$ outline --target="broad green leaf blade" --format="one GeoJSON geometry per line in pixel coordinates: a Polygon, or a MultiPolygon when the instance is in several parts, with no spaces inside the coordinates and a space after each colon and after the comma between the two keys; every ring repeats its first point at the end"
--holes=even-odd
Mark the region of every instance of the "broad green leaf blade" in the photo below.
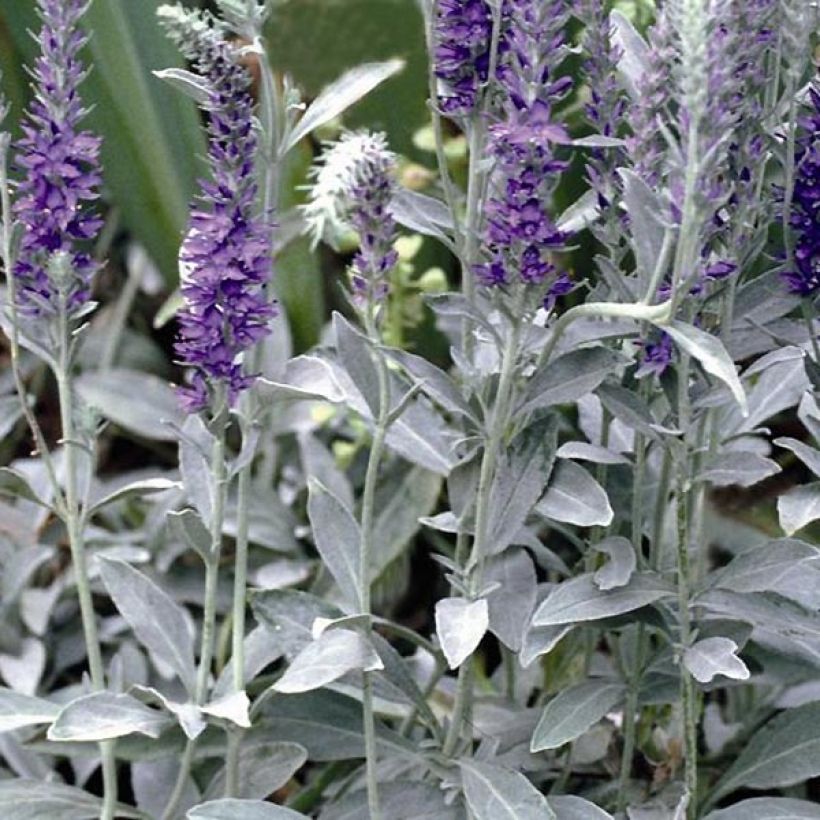
{"type": "Polygon", "coordinates": [[[632,246],[634,250],[640,287],[645,290],[650,281],[662,252],[666,229],[660,217],[664,209],[657,195],[640,176],[629,170],[623,168],[618,170],[622,180],[624,204],[628,215],[632,246]]]}
{"type": "MultiPolygon", "coordinates": [[[[464,820],[464,809],[459,803],[447,804],[446,793],[433,782],[412,781],[384,781],[379,784],[379,797],[384,818],[392,820],[464,820]]],[[[322,820],[361,820],[368,816],[367,792],[361,789],[353,793],[345,795],[326,807],[322,812],[322,820]]]]}
{"type": "Polygon", "coordinates": [[[547,626],[594,620],[616,616],[639,608],[675,594],[673,587],[651,572],[635,573],[627,584],[612,590],[602,590],[597,587],[590,572],[561,583],[552,591],[535,612],[533,622],[535,626],[547,626]]]}
{"type": "Polygon", "coordinates": [[[471,812],[475,820],[555,820],[556,816],[541,793],[521,774],[501,767],[475,761],[462,760],[460,764],[465,795],[471,812]]]}
{"type": "Polygon", "coordinates": [[[746,680],[750,677],[750,673],[744,662],[737,656],[738,646],[732,639],[721,637],[711,637],[698,641],[684,651],[683,660],[685,666],[696,680],[701,683],[710,683],[716,675],[722,675],[737,680],[746,680]]]}
{"type": "Polygon", "coordinates": [[[195,806],[186,813],[187,820],[307,820],[307,816],[301,813],[285,807],[266,802],[254,800],[230,799],[222,799],[195,806]]]}
{"type": "Polygon", "coordinates": [[[746,396],[735,366],[721,341],[713,335],[680,321],[674,321],[659,327],[668,334],[682,351],[698,361],[706,371],[720,380],[728,387],[739,405],[744,416],[748,415],[748,406],[746,396]]]}
{"type": "Polygon", "coordinates": [[[28,726],[50,723],[56,718],[60,711],[60,706],[44,699],[20,693],[4,687],[0,687],[0,733],[14,730],[28,726]]]}
{"type": "Polygon", "coordinates": [[[820,804],[793,798],[763,797],[747,799],[726,808],[710,813],[704,820],[820,820],[820,804]]]}
{"type": "Polygon", "coordinates": [[[103,803],[98,798],[78,788],[58,783],[51,783],[39,780],[16,779],[0,781],[0,816],[5,820],[42,820],[47,817],[51,820],[98,820],[103,803]]]}
{"type": "Polygon", "coordinates": [[[388,61],[364,64],[346,72],[338,79],[325,88],[309,107],[290,135],[281,150],[282,155],[286,154],[302,139],[324,124],[337,117],[379,85],[404,67],[404,60],[393,59],[388,61]]]}
{"type": "Polygon", "coordinates": [[[132,497],[141,497],[181,487],[179,483],[165,478],[155,478],[153,479],[146,479],[130,483],[97,500],[93,500],[87,514],[92,515],[110,504],[132,497]]]}
{"type": "Polygon", "coordinates": [[[508,647],[516,652],[521,649],[524,633],[531,616],[537,597],[537,578],[533,560],[524,549],[514,547],[493,558],[488,562],[484,580],[489,584],[496,583],[500,585],[487,594],[489,621],[489,629],[508,647]]]}
{"type": "Polygon", "coordinates": [[[436,632],[445,656],[451,669],[456,669],[475,651],[489,626],[488,604],[486,598],[472,601],[462,598],[446,598],[436,602],[435,611],[436,632]]]}
{"type": "Polygon", "coordinates": [[[532,738],[530,748],[532,752],[555,749],[577,738],[600,720],[620,702],[626,690],[623,685],[606,681],[589,681],[561,692],[548,703],[537,725],[532,738]]]}
{"type": "Polygon", "coordinates": [[[781,713],[756,732],[717,784],[709,800],[713,802],[741,787],[756,789],[780,788],[796,784],[820,775],[820,702],[813,702],[781,713]]]}
{"type": "Polygon", "coordinates": [[[327,568],[337,583],[349,606],[351,611],[359,611],[361,584],[359,562],[359,556],[361,536],[359,525],[348,508],[324,486],[314,479],[309,479],[308,515],[312,526],[315,544],[327,568]]]}
{"type": "Polygon", "coordinates": [[[636,568],[637,559],[631,542],[623,536],[610,536],[595,544],[594,549],[607,555],[609,560],[593,574],[593,580],[601,590],[609,590],[626,585],[636,568]]]}
{"type": "Polygon", "coordinates": [[[779,496],[777,506],[780,524],[787,535],[792,535],[813,521],[820,519],[820,481],[796,487],[779,496]]]}
{"type": "Polygon", "coordinates": [[[293,661],[284,674],[273,687],[275,691],[291,694],[305,692],[317,689],[340,678],[349,671],[356,670],[374,671],[383,667],[382,663],[372,646],[360,632],[344,629],[331,629],[325,631],[312,643],[307,645],[293,661]]]}
{"type": "Polygon", "coordinates": [[[196,672],[194,662],[194,643],[185,611],[151,580],[130,565],[120,560],[104,559],[100,561],[100,572],[106,588],[120,613],[130,625],[137,639],[157,657],[175,671],[190,694],[194,691],[196,672]]]}
{"type": "Polygon", "coordinates": [[[561,795],[549,798],[549,802],[556,815],[557,820],[613,820],[612,816],[592,803],[580,797],[568,795],[561,795]]]}
{"type": "Polygon", "coordinates": [[[545,494],[536,507],[536,511],[541,515],[552,520],[582,526],[608,526],[614,517],[614,513],[605,490],[587,470],[571,461],[561,461],[554,470],[545,494]]]}
{"type": "Polygon", "coordinates": [[[64,707],[48,731],[48,739],[54,741],[103,741],[138,733],[156,739],[172,722],[168,715],[147,706],[129,695],[106,692],[97,692],[75,699],[64,707]]]}
{"type": "Polygon", "coordinates": [[[517,409],[517,413],[527,413],[539,408],[544,408],[573,402],[592,391],[624,361],[621,357],[603,347],[580,349],[563,355],[549,363],[534,376],[529,383],[521,404],[517,409]]]}
{"type": "Polygon", "coordinates": [[[789,450],[798,458],[820,479],[820,450],[810,446],[799,440],[788,437],[781,437],[774,440],[774,444],[789,450]]]}
{"type": "Polygon", "coordinates": [[[97,409],[105,417],[129,431],[150,440],[176,441],[176,434],[169,422],[181,427],[184,419],[173,388],[160,378],[149,374],[122,368],[115,368],[107,371],[90,371],[82,374],[75,382],[79,394],[88,405],[97,409]]]}
{"type": "Polygon", "coordinates": [[[781,468],[777,463],[756,453],[745,451],[730,451],[719,453],[709,465],[699,474],[698,479],[719,487],[732,486],[749,487],[780,472],[781,468]]]}

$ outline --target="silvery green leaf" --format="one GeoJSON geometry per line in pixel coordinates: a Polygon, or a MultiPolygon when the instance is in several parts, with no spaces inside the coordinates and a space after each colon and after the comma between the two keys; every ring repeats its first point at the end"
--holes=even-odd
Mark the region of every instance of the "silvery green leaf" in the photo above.
{"type": "Polygon", "coordinates": [[[492,484],[489,503],[487,552],[491,555],[502,553],[512,542],[532,511],[551,475],[557,446],[558,424],[554,415],[549,415],[526,428],[517,435],[501,455],[492,484]]]}
{"type": "Polygon", "coordinates": [[[683,656],[683,663],[695,679],[701,683],[710,683],[716,675],[720,675],[737,680],[747,680],[750,676],[750,672],[744,662],[737,656],[738,646],[732,639],[721,637],[713,637],[700,640],[685,650],[683,656]]]}
{"type": "Polygon", "coordinates": [[[466,800],[475,820],[555,820],[555,815],[542,794],[521,774],[512,770],[472,760],[461,760],[460,764],[466,800]]]}
{"type": "Polygon", "coordinates": [[[676,320],[660,327],[668,334],[682,351],[698,361],[706,371],[720,380],[728,387],[738,404],[744,417],[748,415],[748,406],[745,392],[738,376],[735,366],[720,340],[715,336],[685,323],[676,320]]]}
{"type": "MultiPolygon", "coordinates": [[[[240,749],[238,770],[239,776],[237,796],[246,799],[262,799],[284,787],[307,761],[307,751],[299,744],[287,742],[250,742],[247,738],[240,749]]],[[[204,800],[214,800],[225,793],[226,775],[224,767],[212,778],[203,796],[204,800]]]]}
{"type": "Polygon", "coordinates": [[[485,574],[485,581],[490,584],[496,582],[500,585],[487,595],[489,628],[506,646],[514,651],[520,651],[525,629],[529,621],[536,601],[537,589],[537,579],[533,562],[526,550],[513,548],[489,560],[485,574]]]}
{"type": "Polygon", "coordinates": [[[625,145],[624,140],[616,137],[610,137],[599,134],[592,134],[590,135],[578,138],[572,140],[572,145],[580,147],[605,148],[610,148],[621,147],[625,145]]]}
{"type": "Polygon", "coordinates": [[[736,451],[724,451],[718,454],[710,464],[697,476],[698,480],[704,481],[716,486],[732,486],[749,487],[781,471],[780,466],[772,460],[748,451],[740,450],[736,451]]]}
{"type": "Polygon", "coordinates": [[[211,89],[203,77],[192,72],[178,68],[169,68],[167,69],[153,71],[154,76],[166,82],[192,99],[199,105],[203,105],[208,102],[211,93],[211,89]]]}
{"type": "Polygon", "coordinates": [[[624,698],[625,688],[622,684],[599,680],[584,683],[563,690],[547,704],[537,725],[530,744],[530,751],[535,752],[557,748],[577,738],[611,711],[624,698]]]}
{"type": "Polygon", "coordinates": [[[596,551],[605,553],[609,560],[593,574],[593,580],[600,590],[608,590],[623,586],[628,583],[636,567],[636,557],[634,548],[629,540],[621,536],[610,536],[592,545],[596,551]]]}
{"type": "Polygon", "coordinates": [[[673,587],[654,573],[640,572],[634,574],[626,585],[607,591],[598,589],[590,572],[558,584],[534,613],[533,622],[534,626],[548,626],[600,619],[622,614],[658,601],[675,593],[673,587]]]}
{"type": "Polygon", "coordinates": [[[291,150],[297,143],[316,129],[337,117],[383,82],[403,68],[405,64],[402,59],[392,59],[387,61],[364,64],[348,71],[324,89],[308,108],[279,151],[282,156],[291,150]]]}
{"type": "Polygon", "coordinates": [[[321,440],[313,434],[305,432],[299,435],[298,439],[302,464],[305,475],[314,477],[327,488],[348,508],[352,508],[354,504],[353,492],[349,481],[343,470],[339,468],[333,455],[321,440]]]}
{"type": "Polygon", "coordinates": [[[275,691],[291,694],[305,692],[320,688],[338,679],[351,670],[374,671],[383,667],[382,662],[365,636],[359,632],[345,629],[332,629],[324,632],[313,642],[305,647],[293,660],[285,673],[273,686],[275,691]]]}
{"type": "Polygon", "coordinates": [[[787,711],[776,716],[755,733],[742,749],[733,763],[714,787],[710,799],[714,802],[742,787],[756,789],[767,789],[780,788],[800,783],[820,774],[820,702],[814,702],[787,711]]]}
{"type": "Polygon", "coordinates": [[[317,356],[302,355],[288,361],[280,381],[276,381],[260,378],[255,382],[260,395],[266,402],[275,401],[323,400],[332,403],[343,403],[348,396],[339,383],[332,365],[327,361],[317,356]]]}
{"type": "Polygon", "coordinates": [[[774,444],[790,451],[801,461],[820,479],[820,450],[810,446],[796,439],[788,437],[781,437],[774,440],[774,444]]]}
{"type": "Polygon", "coordinates": [[[130,692],[142,702],[159,704],[174,716],[188,739],[193,741],[200,736],[208,726],[199,706],[192,702],[180,702],[168,697],[154,687],[136,684],[130,687],[130,692]]]}
{"type": "MultiPolygon", "coordinates": [[[[244,681],[251,681],[265,668],[280,658],[283,654],[283,648],[277,641],[273,640],[266,626],[259,625],[247,634],[244,641],[244,681]]],[[[233,658],[223,668],[212,691],[212,698],[222,698],[232,690],[233,684],[233,658]]]]}
{"type": "MultiPolygon", "coordinates": [[[[25,779],[0,780],[0,815],[6,820],[42,820],[46,818],[53,820],[98,820],[102,806],[100,799],[79,788],[60,783],[25,779]]],[[[134,813],[122,813],[118,811],[118,815],[124,817],[135,817],[134,813]]]]}
{"type": "MultiPolygon", "coordinates": [[[[446,793],[434,783],[419,781],[386,781],[379,784],[379,797],[384,816],[393,820],[466,820],[463,808],[458,804],[449,805],[446,801],[446,793]]],[[[350,794],[346,794],[327,806],[320,815],[321,820],[361,820],[368,815],[367,795],[364,789],[350,794]]]]}
{"type": "Polygon", "coordinates": [[[130,565],[118,560],[104,559],[100,563],[102,578],[108,592],[120,613],[130,625],[136,637],[150,652],[176,672],[190,694],[194,691],[195,672],[193,639],[185,611],[151,580],[130,565]]]}
{"type": "Polygon", "coordinates": [[[87,512],[89,517],[108,505],[132,497],[140,497],[178,488],[182,485],[178,482],[163,478],[154,478],[132,482],[112,492],[101,499],[93,501],[87,512]]]}
{"type": "Polygon", "coordinates": [[[457,669],[475,650],[489,627],[489,613],[487,600],[483,598],[473,601],[462,598],[446,598],[438,601],[435,606],[436,633],[445,656],[451,669],[457,669]]]}
{"type": "Polygon", "coordinates": [[[173,538],[195,552],[205,561],[209,560],[211,548],[211,535],[198,514],[193,509],[187,509],[180,511],[172,511],[167,514],[168,525],[173,538]]]}
{"type": "Polygon", "coordinates": [[[4,687],[0,687],[0,732],[6,732],[29,726],[51,723],[60,711],[60,706],[44,699],[20,693],[4,687]]]}
{"type": "Polygon", "coordinates": [[[21,473],[9,467],[0,468],[0,496],[9,496],[13,498],[21,498],[44,507],[50,509],[50,505],[39,496],[26,477],[21,473]]]}
{"type": "Polygon", "coordinates": [[[148,707],[130,695],[107,692],[94,692],[67,703],[47,732],[48,739],[52,741],[103,741],[138,733],[156,739],[172,722],[168,715],[148,707]]]}
{"type": "Polygon", "coordinates": [[[586,191],[560,215],[557,221],[557,226],[560,231],[570,233],[581,231],[596,221],[600,214],[600,208],[598,202],[598,193],[591,189],[586,191]]]}
{"type": "Polygon", "coordinates": [[[787,535],[792,535],[813,521],[820,519],[820,481],[795,487],[778,497],[777,506],[780,525],[787,535]]]}
{"type": "Polygon", "coordinates": [[[444,202],[438,199],[400,186],[394,194],[390,204],[390,211],[398,223],[410,229],[414,232],[444,240],[448,240],[448,234],[452,232],[454,228],[451,212],[444,202]]]}
{"type": "Polygon", "coordinates": [[[213,507],[217,491],[215,483],[212,462],[216,439],[198,415],[189,415],[182,427],[179,444],[179,462],[183,486],[191,504],[195,507],[206,527],[210,527],[213,507]]]}
{"type": "Polygon", "coordinates": [[[635,393],[617,384],[604,384],[599,387],[596,392],[603,406],[608,410],[611,415],[626,427],[642,433],[650,439],[657,439],[659,433],[672,434],[677,434],[678,431],[658,425],[649,406],[635,393]]]}
{"type": "Polygon", "coordinates": [[[250,702],[245,690],[222,695],[200,708],[202,712],[214,717],[223,719],[243,728],[250,728],[251,724],[249,714],[250,702]]]}
{"type": "Polygon", "coordinates": [[[390,350],[388,355],[395,360],[415,379],[422,384],[422,389],[431,399],[449,412],[467,417],[477,423],[474,412],[455,383],[448,374],[423,357],[401,350],[390,350]]]}
{"type": "Polygon", "coordinates": [[[612,521],[614,514],[605,490],[584,468],[570,461],[560,461],[553,472],[546,492],[535,508],[540,515],[555,521],[582,526],[608,526],[612,521]]]}
{"type": "Polygon", "coordinates": [[[10,652],[0,654],[0,675],[10,688],[27,695],[35,695],[46,665],[46,652],[42,642],[38,638],[26,637],[21,641],[14,655],[10,652]]]}
{"type": "Polygon", "coordinates": [[[811,392],[807,390],[801,398],[798,407],[798,417],[814,438],[817,443],[820,444],[820,408],[811,392]]]}
{"type": "Polygon", "coordinates": [[[23,409],[20,401],[16,395],[0,397],[0,439],[4,438],[9,434],[23,414],[23,409]]]}
{"type": "Polygon", "coordinates": [[[400,472],[394,471],[384,477],[377,488],[375,506],[377,512],[373,531],[379,534],[372,559],[371,581],[377,579],[404,551],[420,528],[422,519],[434,509],[440,497],[442,482],[441,475],[419,466],[401,464],[400,472]]]}
{"type": "Polygon", "coordinates": [[[373,417],[377,417],[379,412],[378,401],[379,391],[377,370],[373,358],[372,343],[361,331],[355,328],[340,313],[334,312],[332,319],[332,324],[339,360],[360,394],[367,403],[373,417]]]}
{"type": "Polygon", "coordinates": [[[104,371],[86,371],[75,382],[78,393],[88,405],[99,410],[101,414],[124,429],[150,440],[175,441],[177,436],[171,424],[182,425],[183,415],[173,388],[160,378],[150,374],[123,368],[114,368],[104,371]]]}
{"type": "Polygon", "coordinates": [[[613,465],[618,464],[629,465],[629,459],[622,455],[602,446],[580,441],[569,441],[561,445],[556,452],[557,457],[569,460],[589,461],[593,463],[613,465]]]}
{"type": "Polygon", "coordinates": [[[729,807],[712,812],[707,815],[705,820],[820,820],[820,804],[793,798],[771,797],[762,797],[743,800],[729,807]]]}
{"type": "Polygon", "coordinates": [[[580,797],[569,795],[559,795],[549,797],[549,802],[556,815],[557,820],[613,820],[612,816],[595,805],[580,797]]]}
{"type": "Polygon", "coordinates": [[[574,402],[600,385],[606,377],[612,374],[622,362],[622,358],[606,348],[596,347],[577,350],[563,355],[549,363],[535,374],[529,383],[521,403],[516,412],[520,414],[531,412],[536,409],[574,402]]]}
{"type": "Polygon", "coordinates": [[[741,593],[768,591],[776,592],[783,596],[797,601],[810,609],[820,608],[820,547],[795,539],[780,539],[771,541],[737,555],[717,576],[716,586],[741,593]]]}
{"type": "Polygon", "coordinates": [[[622,179],[624,204],[629,218],[629,225],[639,280],[643,289],[648,284],[662,254],[666,229],[659,216],[666,211],[657,195],[640,176],[625,168],[620,168],[618,172],[622,179]]]}
{"type": "Polygon", "coordinates": [[[361,583],[359,565],[359,555],[361,536],[359,525],[348,508],[323,485],[311,477],[308,483],[309,492],[308,513],[316,546],[327,568],[337,583],[352,612],[359,610],[361,583]]]}
{"type": "Polygon", "coordinates": [[[575,624],[563,624],[543,627],[531,625],[524,634],[519,661],[520,665],[525,669],[530,666],[535,659],[552,651],[563,638],[575,628],[575,624]]]}
{"type": "Polygon", "coordinates": [[[190,809],[185,816],[189,820],[307,820],[307,816],[301,813],[288,808],[259,800],[231,799],[227,798],[201,804],[190,809]]]}
{"type": "Polygon", "coordinates": [[[619,50],[618,71],[625,86],[633,100],[640,99],[640,88],[642,79],[647,70],[647,59],[648,45],[625,14],[615,8],[610,15],[610,21],[613,28],[613,46],[619,50]]]}
{"type": "MultiPolygon", "coordinates": [[[[131,763],[131,785],[138,808],[149,818],[161,817],[174,789],[179,773],[179,758],[169,756],[157,759],[138,760],[131,763]]],[[[201,795],[193,779],[188,776],[180,803],[182,809],[201,803],[201,795]]]]}
{"type": "MultiPolygon", "coordinates": [[[[364,740],[362,732],[362,711],[361,704],[348,696],[325,689],[270,699],[265,705],[260,717],[267,733],[278,740],[298,743],[307,748],[310,761],[327,761],[342,760],[364,756],[364,740]]],[[[382,754],[398,755],[415,759],[417,752],[416,745],[379,723],[376,728],[377,744],[382,754]]]]}

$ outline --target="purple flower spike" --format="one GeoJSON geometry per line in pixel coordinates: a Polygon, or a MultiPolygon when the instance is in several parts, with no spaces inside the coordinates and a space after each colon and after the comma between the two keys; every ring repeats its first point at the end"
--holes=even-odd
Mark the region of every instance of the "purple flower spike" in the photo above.
{"type": "Polygon", "coordinates": [[[232,406],[241,392],[251,386],[255,378],[244,371],[242,356],[270,332],[270,321],[276,314],[275,305],[268,299],[265,287],[271,275],[271,222],[268,214],[257,214],[254,166],[258,142],[254,131],[250,73],[241,65],[238,50],[223,39],[222,33],[209,17],[172,9],[162,18],[170,34],[208,85],[208,97],[203,106],[208,115],[210,180],[200,181],[200,196],[193,209],[187,233],[180,252],[181,284],[184,306],[178,315],[179,334],[175,349],[182,363],[193,369],[187,386],[180,389],[180,398],[187,412],[197,412],[210,405],[215,389],[223,390],[232,406]]]}
{"type": "Polygon", "coordinates": [[[86,73],[78,55],[88,38],[79,28],[79,22],[88,5],[87,0],[37,0],[42,26],[38,39],[41,51],[32,71],[35,96],[22,127],[24,135],[17,145],[16,165],[25,175],[19,185],[14,210],[17,219],[24,229],[14,275],[18,285],[18,308],[31,316],[52,317],[64,309],[70,318],[79,316],[90,300],[92,279],[98,266],[84,248],[97,236],[103,222],[88,206],[97,199],[101,179],[99,167],[100,139],[87,131],[78,130],[86,112],[77,91],[86,73]]]}
{"type": "Polygon", "coordinates": [[[488,77],[493,22],[490,8],[485,0],[440,0],[434,34],[434,71],[440,82],[439,106],[444,113],[454,117],[468,115],[476,109],[481,85],[488,77]]]}
{"type": "Polygon", "coordinates": [[[553,223],[548,207],[558,176],[567,165],[553,156],[552,145],[569,142],[566,130],[552,119],[552,105],[566,96],[571,86],[570,78],[554,76],[563,56],[563,28],[568,16],[566,4],[560,0],[509,0],[503,7],[503,52],[498,71],[498,97],[503,119],[490,127],[489,150],[495,161],[491,192],[486,208],[487,220],[484,241],[485,262],[474,269],[477,279],[483,286],[496,287],[515,283],[543,287],[556,272],[548,253],[563,247],[568,237],[553,223]]]}
{"type": "Polygon", "coordinates": [[[805,137],[802,141],[796,159],[795,184],[790,222],[795,238],[793,264],[783,274],[783,279],[790,291],[804,297],[811,297],[820,292],[820,82],[816,82],[810,90],[811,110],[801,124],[805,137]]]}

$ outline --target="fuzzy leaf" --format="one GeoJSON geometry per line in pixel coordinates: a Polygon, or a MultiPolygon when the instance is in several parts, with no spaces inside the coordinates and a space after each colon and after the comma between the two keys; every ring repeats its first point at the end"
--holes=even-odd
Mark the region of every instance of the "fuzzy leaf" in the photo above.
{"type": "Polygon", "coordinates": [[[609,559],[603,566],[594,573],[593,580],[601,590],[608,590],[623,586],[628,583],[636,567],[636,556],[631,541],[621,536],[611,536],[593,545],[596,551],[605,553],[609,559]]]}
{"type": "Polygon", "coordinates": [[[545,495],[537,504],[536,511],[541,515],[551,520],[573,524],[579,526],[608,526],[612,521],[614,514],[605,490],[584,468],[570,461],[563,461],[558,464],[553,473],[545,495]]]}
{"type": "Polygon", "coordinates": [[[683,657],[684,665],[698,682],[706,684],[711,682],[715,676],[720,675],[737,680],[746,680],[750,677],[750,673],[744,662],[737,656],[738,646],[732,639],[721,637],[711,637],[698,641],[693,645],[685,650],[683,657]]]}
{"type": "Polygon", "coordinates": [[[456,669],[474,652],[489,627],[488,605],[485,598],[472,601],[462,598],[446,598],[436,602],[435,611],[436,632],[443,651],[451,669],[456,669]]]}
{"type": "Polygon", "coordinates": [[[820,820],[820,804],[793,798],[766,797],[746,799],[727,808],[709,813],[704,820],[820,820]]]}
{"type": "MultiPolygon", "coordinates": [[[[60,783],[25,779],[9,779],[0,781],[0,815],[5,820],[42,820],[47,817],[51,820],[97,820],[101,815],[102,801],[82,789],[60,783]]],[[[118,811],[118,816],[133,817],[132,813],[122,814],[118,811]]]]}
{"type": "Polygon", "coordinates": [[[780,466],[772,460],[748,451],[731,451],[720,453],[715,459],[713,463],[709,465],[699,474],[698,479],[719,487],[726,486],[732,486],[749,487],[781,471],[780,466]]]}
{"type": "Polygon", "coordinates": [[[190,820],[307,820],[307,816],[301,813],[288,808],[259,800],[227,799],[222,799],[201,804],[190,809],[185,816],[190,820]]]}
{"type": "Polygon", "coordinates": [[[555,820],[555,815],[542,794],[520,773],[501,767],[475,761],[462,760],[460,764],[465,794],[470,810],[475,820],[555,820]]]}
{"type": "Polygon", "coordinates": [[[44,699],[20,693],[4,687],[0,687],[0,733],[11,731],[28,726],[50,723],[55,719],[60,712],[60,706],[44,699]]]}
{"type": "Polygon", "coordinates": [[[820,481],[796,487],[781,495],[778,499],[777,504],[780,526],[788,535],[792,535],[813,521],[820,519],[820,481]]]}

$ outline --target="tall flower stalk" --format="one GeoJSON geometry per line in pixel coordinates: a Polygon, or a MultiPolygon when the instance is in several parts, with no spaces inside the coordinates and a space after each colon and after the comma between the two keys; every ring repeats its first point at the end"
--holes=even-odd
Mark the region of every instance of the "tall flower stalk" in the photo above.
{"type": "MultiPolygon", "coordinates": [[[[40,50],[32,71],[35,95],[22,126],[23,136],[15,147],[15,165],[22,175],[12,204],[6,169],[8,141],[4,138],[2,148],[3,256],[7,274],[12,328],[12,362],[18,391],[36,443],[46,463],[57,510],[66,527],[78,596],[92,688],[97,692],[106,688],[105,672],[90,584],[84,536],[87,501],[83,491],[82,466],[94,449],[93,435],[78,425],[79,412],[72,381],[76,336],[83,319],[94,307],[91,298],[92,279],[99,267],[88,251],[103,224],[93,208],[101,181],[99,162],[100,138],[81,128],[86,112],[78,91],[86,72],[79,55],[88,38],[79,26],[89,4],[84,0],[38,0],[38,11],[42,24],[37,40],[40,50]],[[30,410],[18,362],[21,329],[49,364],[57,381],[63,451],[64,480],[60,482],[42,433],[30,410]],[[21,229],[19,249],[13,254],[11,235],[14,220],[21,229]]],[[[117,772],[113,741],[100,743],[104,791],[101,818],[113,818],[117,799],[117,772]]]]}
{"type": "MultiPolygon", "coordinates": [[[[401,406],[392,411],[391,381],[383,346],[382,324],[384,319],[385,300],[389,292],[389,275],[398,262],[398,254],[393,246],[396,238],[396,223],[388,210],[395,186],[394,178],[396,158],[388,149],[384,134],[348,133],[325,152],[316,173],[310,202],[305,208],[305,214],[316,238],[330,238],[343,227],[353,228],[359,236],[360,247],[350,267],[351,301],[366,332],[377,377],[378,391],[374,422],[361,502],[358,577],[360,581],[359,597],[361,612],[368,617],[367,632],[372,635],[372,607],[371,594],[375,531],[375,498],[388,430],[401,406]]],[[[365,744],[367,793],[370,820],[381,820],[378,782],[376,736],[373,696],[373,671],[364,670],[363,674],[363,724],[365,744]]]]}
{"type": "MultiPolygon", "coordinates": [[[[202,640],[195,696],[198,705],[205,705],[213,657],[216,622],[216,596],[227,490],[226,435],[231,413],[256,376],[247,369],[244,358],[267,334],[276,310],[266,291],[271,271],[271,223],[268,211],[259,212],[257,200],[256,161],[258,143],[254,125],[250,74],[243,64],[239,47],[229,42],[223,23],[207,14],[166,6],[158,11],[165,28],[205,84],[207,94],[203,106],[208,118],[210,180],[203,181],[180,254],[184,305],[178,317],[179,333],[176,349],[181,361],[189,367],[187,384],[179,390],[181,401],[190,414],[204,412],[213,438],[211,478],[214,505],[211,514],[211,548],[207,560],[202,640]]],[[[241,606],[238,629],[244,631],[247,531],[240,528],[237,580],[234,613],[241,606]]],[[[179,775],[164,816],[175,816],[193,761],[195,743],[189,740],[183,755],[179,775]]],[[[227,777],[228,791],[236,791],[238,776],[238,744],[231,739],[227,777]]],[[[234,659],[236,681],[243,688],[244,660],[241,650],[234,659]]]]}

